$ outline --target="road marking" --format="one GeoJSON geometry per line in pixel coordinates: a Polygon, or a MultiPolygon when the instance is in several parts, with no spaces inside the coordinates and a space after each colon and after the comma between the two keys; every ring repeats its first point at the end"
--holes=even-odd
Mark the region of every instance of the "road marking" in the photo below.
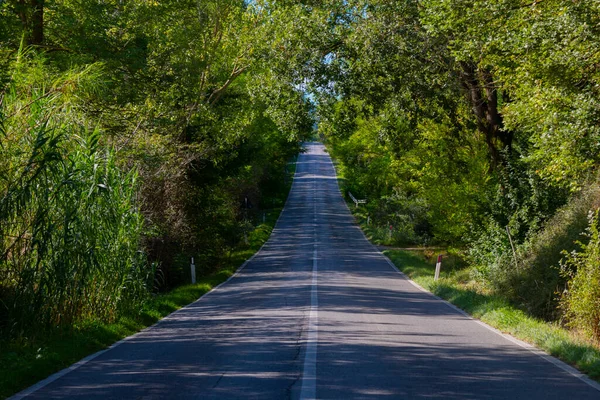
{"type": "Polygon", "coordinates": [[[317,232],[316,226],[317,222],[316,185],[316,180],[313,180],[313,258],[311,292],[311,303],[304,363],[301,389],[299,398],[302,400],[309,400],[316,399],[316,372],[317,356],[318,334],[318,287],[317,289],[318,263],[317,232]]]}
{"type": "Polygon", "coordinates": [[[313,253],[313,266],[312,277],[311,300],[311,306],[310,310],[306,349],[304,362],[302,382],[300,398],[302,400],[316,399],[316,367],[317,355],[318,333],[318,305],[317,282],[317,273],[318,267],[317,256],[317,248],[313,253]]]}

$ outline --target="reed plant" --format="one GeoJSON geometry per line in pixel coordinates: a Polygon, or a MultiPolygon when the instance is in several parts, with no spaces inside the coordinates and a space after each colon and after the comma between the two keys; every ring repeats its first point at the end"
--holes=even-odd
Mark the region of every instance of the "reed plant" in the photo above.
{"type": "Polygon", "coordinates": [[[123,312],[139,305],[148,293],[147,284],[152,275],[139,248],[143,219],[136,205],[137,177],[135,171],[120,171],[115,160],[116,154],[84,109],[84,105],[102,84],[102,69],[99,64],[65,72],[52,71],[40,57],[21,52],[11,67],[11,77],[0,98],[0,331],[4,337],[25,337],[50,327],[67,326],[81,320],[94,319],[113,321],[123,312]]]}

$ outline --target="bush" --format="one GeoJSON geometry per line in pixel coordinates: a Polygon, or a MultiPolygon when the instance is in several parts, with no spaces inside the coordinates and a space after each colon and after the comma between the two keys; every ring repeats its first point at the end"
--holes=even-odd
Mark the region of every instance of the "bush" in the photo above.
{"type": "MultiPolygon", "coordinates": [[[[477,270],[478,278],[496,291],[502,293],[514,303],[534,316],[554,321],[560,317],[557,294],[564,290],[567,280],[560,272],[559,264],[565,252],[571,252],[577,248],[576,240],[580,239],[588,224],[587,216],[590,209],[597,208],[600,204],[600,188],[596,185],[590,185],[586,190],[574,197],[552,217],[544,223],[540,230],[530,232],[525,241],[517,244],[515,236],[516,260],[513,254],[505,227],[494,221],[489,223],[487,229],[474,243],[470,252],[472,260],[480,266],[477,270]]],[[[510,231],[514,235],[516,228],[510,231]]]]}
{"type": "Polygon", "coordinates": [[[586,190],[575,197],[544,224],[543,229],[536,233],[518,250],[519,274],[515,276],[511,283],[516,289],[516,298],[529,311],[535,315],[547,319],[556,319],[560,317],[557,293],[561,293],[566,288],[566,278],[560,274],[560,261],[564,256],[565,252],[571,252],[578,247],[577,243],[588,224],[588,212],[600,206],[600,188],[596,185],[591,185],[586,190]]]}
{"type": "Polygon", "coordinates": [[[515,273],[514,262],[511,251],[510,243],[505,229],[496,221],[490,220],[484,231],[476,239],[472,241],[468,254],[470,261],[478,267],[474,269],[474,279],[487,286],[497,290],[505,290],[511,288],[506,283],[510,274],[515,273]]]}
{"type": "Polygon", "coordinates": [[[479,275],[490,287],[506,296],[515,304],[534,316],[548,320],[554,320],[560,317],[556,292],[565,288],[566,280],[559,274],[559,262],[563,256],[563,250],[571,251],[576,247],[574,243],[585,229],[587,225],[587,213],[600,199],[600,189],[595,185],[590,185],[582,192],[569,198],[567,191],[551,182],[539,178],[528,166],[527,162],[514,154],[507,161],[506,167],[499,171],[499,183],[497,192],[491,204],[485,227],[482,231],[474,230],[476,237],[472,244],[471,255],[478,267],[479,275]],[[513,247],[509,240],[507,228],[513,241],[513,247]]]}
{"type": "Polygon", "coordinates": [[[568,285],[561,298],[560,305],[570,326],[581,330],[594,340],[600,343],[600,210],[597,209],[589,214],[589,225],[586,235],[590,241],[586,244],[579,242],[580,250],[568,253],[566,259],[561,264],[561,274],[569,279],[568,285]]]}

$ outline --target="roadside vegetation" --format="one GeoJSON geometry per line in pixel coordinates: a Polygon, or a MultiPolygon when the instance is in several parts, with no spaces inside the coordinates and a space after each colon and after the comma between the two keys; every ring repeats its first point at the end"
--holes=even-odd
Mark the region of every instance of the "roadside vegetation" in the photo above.
{"type": "Polygon", "coordinates": [[[279,20],[266,18],[265,9],[236,0],[172,2],[51,0],[26,2],[9,0],[0,3],[0,396],[6,396],[151,323],[195,299],[228,276],[266,240],[288,193],[292,168],[288,164],[300,149],[300,142],[312,133],[312,109],[299,85],[300,78],[284,74],[284,57],[269,56],[281,35],[271,35],[279,20]],[[190,258],[195,259],[199,284],[190,286],[190,258]]]}
{"type": "MultiPolygon", "coordinates": [[[[600,93],[600,8],[585,1],[420,1],[361,0],[342,2],[331,0],[305,8],[307,24],[318,25],[322,15],[330,15],[325,60],[313,60],[318,129],[343,178],[344,195],[368,201],[357,209],[349,202],[366,233],[374,242],[395,247],[459,248],[465,262],[454,286],[426,286],[455,298],[464,288],[457,283],[469,282],[474,297],[483,296],[515,318],[516,314],[566,329],[589,344],[574,352],[580,356],[562,356],[597,377],[596,353],[600,342],[600,279],[599,237],[600,93]]],[[[555,354],[555,345],[543,345],[531,336],[531,341],[555,354]]],[[[310,43],[315,47],[327,41],[323,34],[310,43]]]]}

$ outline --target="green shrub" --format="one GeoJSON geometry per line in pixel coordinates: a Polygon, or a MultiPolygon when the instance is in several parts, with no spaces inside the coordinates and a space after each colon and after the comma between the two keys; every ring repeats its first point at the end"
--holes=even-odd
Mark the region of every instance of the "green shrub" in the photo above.
{"type": "Polygon", "coordinates": [[[490,219],[486,228],[473,243],[470,252],[471,259],[478,267],[475,272],[476,278],[498,292],[509,298],[512,302],[532,315],[548,320],[560,319],[560,312],[556,293],[565,289],[566,279],[560,274],[559,265],[565,251],[569,252],[577,248],[576,242],[584,231],[588,223],[587,217],[588,211],[600,205],[600,188],[596,185],[589,185],[586,189],[574,197],[543,223],[539,230],[536,226],[540,224],[541,217],[534,217],[531,224],[526,223],[534,215],[544,216],[553,208],[549,206],[540,207],[544,212],[533,212],[522,209],[538,207],[532,199],[525,200],[521,208],[519,197],[515,196],[515,206],[505,207],[505,213],[510,213],[511,207],[514,211],[511,218],[502,224],[498,221],[498,217],[490,219]],[[506,226],[508,224],[516,251],[516,260],[507,234],[506,226]],[[523,230],[528,227],[529,233],[523,230]]]}
{"type": "Polygon", "coordinates": [[[565,290],[566,278],[560,272],[560,261],[564,256],[565,252],[570,252],[578,248],[577,241],[582,239],[582,235],[588,224],[588,212],[600,206],[600,188],[596,185],[590,185],[587,189],[575,197],[544,224],[543,228],[529,239],[524,245],[520,246],[517,252],[519,268],[519,273],[515,275],[509,284],[515,287],[515,299],[534,315],[548,319],[560,319],[557,294],[565,290]]]}
{"type": "Polygon", "coordinates": [[[590,242],[586,243],[579,242],[580,250],[568,253],[565,261],[561,263],[561,273],[569,279],[567,288],[563,293],[560,304],[570,326],[577,329],[581,330],[594,340],[600,343],[600,209],[590,212],[587,234],[590,242]]]}

